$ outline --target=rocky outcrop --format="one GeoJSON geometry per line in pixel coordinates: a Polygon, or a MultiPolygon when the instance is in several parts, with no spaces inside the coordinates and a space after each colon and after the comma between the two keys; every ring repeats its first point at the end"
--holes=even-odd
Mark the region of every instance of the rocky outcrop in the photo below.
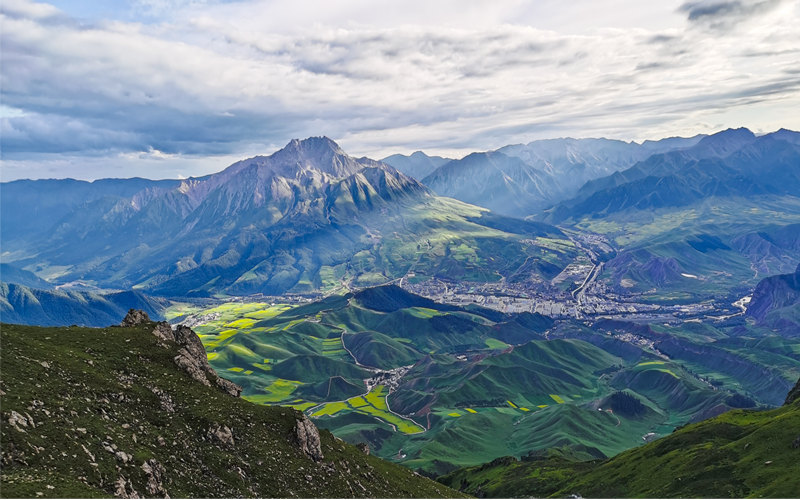
{"type": "Polygon", "coordinates": [[[120,326],[125,327],[131,327],[136,326],[142,324],[151,322],[149,315],[145,312],[141,310],[133,309],[129,309],[127,314],[120,325],[120,326]]]}
{"type": "Polygon", "coordinates": [[[206,433],[207,438],[220,444],[229,447],[233,447],[235,443],[232,430],[228,427],[224,425],[214,424],[206,433]]]}
{"type": "Polygon", "coordinates": [[[363,452],[364,454],[369,455],[370,453],[370,448],[368,443],[361,442],[356,444],[356,448],[363,452]]]}
{"type": "Polygon", "coordinates": [[[799,399],[800,399],[800,378],[788,394],[786,399],[784,405],[788,405],[799,399]]]}
{"type": "Polygon", "coordinates": [[[142,464],[141,468],[144,472],[147,478],[145,489],[148,495],[169,498],[169,496],[163,484],[166,474],[164,467],[155,459],[149,459],[142,464]]]}
{"type": "Polygon", "coordinates": [[[297,420],[294,430],[294,438],[303,453],[315,462],[320,462],[324,457],[321,448],[321,442],[319,432],[316,426],[304,415],[301,419],[297,420]]]}
{"type": "MultiPolygon", "coordinates": [[[[159,322],[154,325],[152,334],[161,340],[174,342],[179,345],[179,351],[173,360],[175,364],[197,381],[207,386],[216,386],[229,395],[236,397],[241,395],[242,388],[233,382],[219,377],[208,362],[206,352],[200,339],[191,328],[181,325],[174,329],[166,322],[159,322]]],[[[152,323],[146,312],[139,310],[131,309],[123,320],[120,326],[129,327],[152,323]]]]}
{"type": "Polygon", "coordinates": [[[23,427],[27,429],[30,425],[31,428],[35,428],[35,424],[33,418],[29,415],[23,415],[15,411],[11,411],[7,419],[8,424],[18,431],[23,433],[26,431],[21,428],[23,427]]]}
{"type": "Polygon", "coordinates": [[[134,488],[130,480],[122,476],[120,476],[114,484],[114,496],[119,498],[128,499],[136,499],[141,498],[134,488]]]}

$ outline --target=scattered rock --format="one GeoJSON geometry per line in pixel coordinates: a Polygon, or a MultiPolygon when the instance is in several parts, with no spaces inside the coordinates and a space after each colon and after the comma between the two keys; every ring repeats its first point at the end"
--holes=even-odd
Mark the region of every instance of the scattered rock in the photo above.
{"type": "Polygon", "coordinates": [[[119,498],[132,499],[136,499],[140,498],[139,494],[135,490],[133,486],[129,480],[122,476],[120,476],[114,484],[115,490],[113,495],[119,498]]]}
{"type": "Polygon", "coordinates": [[[157,387],[151,387],[151,391],[158,397],[160,404],[161,408],[168,413],[175,413],[175,405],[170,395],[164,391],[157,387]]]}
{"type": "Polygon", "coordinates": [[[23,433],[27,432],[20,427],[23,427],[27,428],[30,424],[34,428],[32,418],[30,422],[29,422],[27,417],[17,412],[12,410],[9,415],[7,419],[8,424],[12,426],[16,430],[23,433]]]}
{"type": "Polygon", "coordinates": [[[88,455],[91,460],[91,462],[96,462],[96,458],[94,454],[93,454],[88,450],[84,444],[81,444],[81,446],[84,452],[88,455]]]}
{"type": "Polygon", "coordinates": [[[163,481],[166,476],[166,472],[163,466],[155,459],[148,459],[141,467],[147,477],[147,483],[145,487],[146,490],[149,495],[158,495],[169,499],[169,495],[163,485],[163,481]]]}
{"type": "Polygon", "coordinates": [[[131,308],[119,326],[126,327],[131,327],[146,323],[152,322],[151,321],[148,314],[144,311],[131,308]]]}
{"type": "Polygon", "coordinates": [[[306,415],[303,415],[301,419],[297,420],[294,431],[295,439],[301,450],[304,454],[316,462],[321,461],[324,457],[321,448],[321,444],[319,432],[315,425],[310,421],[306,415]]]}
{"type": "Polygon", "coordinates": [[[232,447],[234,446],[234,440],[232,431],[229,427],[222,425],[216,424],[210,428],[207,433],[207,437],[210,439],[215,440],[224,445],[232,447]]]}
{"type": "Polygon", "coordinates": [[[367,455],[370,455],[370,448],[368,443],[367,443],[361,442],[363,443],[358,443],[354,446],[358,449],[367,455]]]}
{"type": "Polygon", "coordinates": [[[116,458],[124,463],[128,463],[129,461],[133,460],[133,456],[123,451],[116,451],[115,454],[116,458]]]}
{"type": "Polygon", "coordinates": [[[796,449],[800,448],[800,435],[798,435],[795,439],[792,444],[792,448],[795,449],[796,449]]]}

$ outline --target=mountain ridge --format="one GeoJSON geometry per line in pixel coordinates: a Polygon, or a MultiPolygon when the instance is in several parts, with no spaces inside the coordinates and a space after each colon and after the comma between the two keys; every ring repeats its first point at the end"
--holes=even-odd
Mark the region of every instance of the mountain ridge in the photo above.
{"type": "Polygon", "coordinates": [[[2,329],[2,439],[2,484],[4,497],[122,497],[226,498],[239,497],[455,497],[458,493],[334,438],[328,431],[319,431],[306,417],[292,409],[255,405],[234,396],[233,383],[222,383],[223,391],[205,377],[211,377],[200,340],[189,328],[151,322],[138,312],[126,318],[123,326],[101,329],[72,327],[46,328],[3,324],[2,329]]]}

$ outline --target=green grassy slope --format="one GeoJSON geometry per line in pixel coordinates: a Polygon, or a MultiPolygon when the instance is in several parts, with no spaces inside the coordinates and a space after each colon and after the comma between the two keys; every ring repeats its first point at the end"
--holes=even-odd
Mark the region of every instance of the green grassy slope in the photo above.
{"type": "Polygon", "coordinates": [[[798,466],[800,462],[800,399],[781,407],[766,411],[734,410],[704,421],[686,426],[663,438],[641,447],[624,452],[606,461],[576,462],[560,459],[533,458],[524,462],[506,458],[481,466],[462,469],[441,478],[441,482],[471,494],[490,497],[569,496],[626,498],[631,497],[669,498],[676,497],[714,498],[741,497],[795,497],[800,489],[798,466]]]}
{"type": "Polygon", "coordinates": [[[153,323],[131,328],[44,328],[3,324],[0,330],[2,337],[2,399],[2,497],[111,497],[118,487],[146,496],[197,497],[439,497],[459,494],[335,439],[328,431],[321,431],[322,462],[314,462],[303,453],[292,437],[300,413],[287,407],[258,406],[196,382],[173,363],[178,347],[170,342],[163,345],[152,333],[153,323]],[[216,429],[230,428],[233,443],[214,437],[216,429]]]}
{"type": "Polygon", "coordinates": [[[776,390],[783,396],[800,373],[796,341],[747,330],[737,333],[689,324],[679,327],[651,327],[612,321],[590,326],[569,321],[555,325],[551,319],[532,314],[508,315],[495,311],[439,304],[408,293],[395,286],[383,286],[295,307],[254,303],[226,303],[207,310],[181,306],[168,314],[207,318],[205,324],[195,327],[204,343],[210,363],[218,371],[244,388],[244,397],[256,403],[291,406],[307,413],[318,425],[351,442],[368,442],[376,455],[430,472],[443,473],[456,467],[480,464],[505,455],[523,456],[534,450],[558,449],[567,456],[610,456],[643,443],[643,435],[668,435],[675,427],[737,407],[782,403],[772,396],[776,390]],[[643,410],[627,414],[621,391],[643,410]],[[672,360],[664,360],[658,350],[668,352],[672,360]]]}

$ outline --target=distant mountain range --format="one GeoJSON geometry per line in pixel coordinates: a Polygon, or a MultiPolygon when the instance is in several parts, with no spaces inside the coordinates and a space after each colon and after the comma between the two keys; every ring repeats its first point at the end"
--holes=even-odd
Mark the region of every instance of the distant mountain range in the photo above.
{"type": "Polygon", "coordinates": [[[617,249],[617,255],[605,263],[600,281],[619,293],[641,293],[653,300],[682,298],[689,300],[712,296],[723,297],[731,293],[744,293],[766,275],[792,272],[800,259],[800,134],[785,129],[758,137],[747,129],[731,129],[700,139],[694,146],[655,154],[629,168],[583,184],[576,196],[538,214],[535,219],[606,235],[617,249]]]}
{"type": "Polygon", "coordinates": [[[544,255],[532,239],[538,236],[566,239],[559,229],[546,224],[513,222],[474,206],[436,196],[426,187],[388,165],[365,158],[351,158],[327,137],[294,140],[278,152],[237,162],[218,174],[184,180],[148,181],[141,179],[103,180],[90,183],[71,180],[16,181],[2,184],[2,230],[4,261],[55,283],[84,282],[110,288],[138,288],[154,294],[176,296],[205,296],[221,292],[233,294],[300,292],[379,284],[404,275],[413,268],[417,275],[483,281],[513,274],[525,263],[528,274],[555,277],[570,257],[549,251],[544,255]]]}
{"type": "Polygon", "coordinates": [[[559,201],[572,197],[585,182],[612,174],[658,153],[693,146],[705,136],[696,136],[691,138],[674,138],[638,143],[604,139],[558,139],[534,141],[530,143],[505,146],[495,151],[471,154],[461,159],[446,162],[437,157],[428,157],[419,151],[410,157],[392,156],[384,160],[401,170],[405,169],[438,194],[488,208],[500,214],[516,217],[527,217],[559,201]]]}
{"type": "Polygon", "coordinates": [[[585,184],[575,198],[563,202],[548,212],[547,220],[560,222],[587,216],[595,218],[628,209],[651,210],[667,207],[681,207],[713,196],[722,197],[799,194],[800,188],[800,133],[784,130],[758,137],[746,129],[731,129],[703,138],[694,146],[653,155],[627,169],[585,184]]]}
{"type": "Polygon", "coordinates": [[[437,156],[429,156],[421,151],[417,151],[408,156],[399,154],[392,155],[380,160],[384,163],[388,164],[407,175],[416,179],[421,180],[429,175],[441,166],[453,160],[437,156]]]}
{"type": "Polygon", "coordinates": [[[153,319],[163,319],[163,311],[167,304],[166,300],[149,297],[137,291],[124,291],[100,294],[95,292],[66,290],[43,290],[16,284],[0,282],[0,316],[3,322],[8,323],[49,326],[75,325],[101,327],[119,323],[125,316],[129,309],[133,308],[146,311],[153,319]]]}

